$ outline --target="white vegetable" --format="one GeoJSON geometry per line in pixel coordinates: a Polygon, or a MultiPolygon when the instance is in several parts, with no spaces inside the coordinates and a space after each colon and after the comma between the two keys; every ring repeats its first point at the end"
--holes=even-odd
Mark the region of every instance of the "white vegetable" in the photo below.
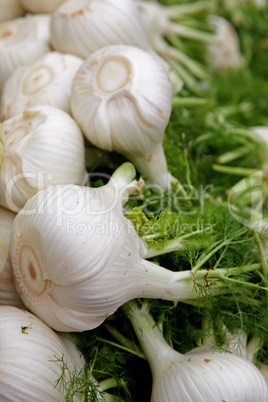
{"type": "Polygon", "coordinates": [[[162,144],[164,133],[169,120],[172,104],[172,86],[168,76],[162,64],[148,52],[132,46],[120,45],[114,45],[99,49],[85,60],[74,77],[71,95],[71,109],[74,117],[91,143],[96,146],[107,151],[116,151],[126,156],[137,168],[142,175],[151,183],[161,187],[168,187],[170,180],[162,144]]]}
{"type": "Polygon", "coordinates": [[[27,16],[0,23],[0,92],[5,81],[8,77],[18,66],[30,64],[37,60],[42,55],[50,50],[49,42],[50,36],[49,28],[50,18],[48,15],[27,15],[27,16]]]}
{"type": "Polygon", "coordinates": [[[75,121],[66,113],[59,109],[49,106],[36,106],[5,121],[2,126],[5,134],[4,156],[0,170],[0,205],[4,206],[16,212],[20,210],[28,199],[35,194],[41,189],[48,185],[66,183],[83,184],[87,181],[87,176],[85,168],[85,153],[84,140],[81,131],[75,121]]]}
{"type": "Polygon", "coordinates": [[[209,22],[215,33],[220,43],[215,44],[211,44],[207,45],[207,60],[210,66],[215,70],[221,70],[236,69],[240,67],[242,62],[242,58],[240,50],[240,45],[238,36],[234,28],[229,21],[219,16],[211,15],[209,18],[209,22]]]}
{"type": "Polygon", "coordinates": [[[23,16],[23,15],[25,11],[21,5],[19,0],[0,0],[0,22],[1,22],[13,19],[19,17],[23,16]]]}
{"type": "Polygon", "coordinates": [[[51,19],[51,30],[52,44],[55,50],[62,52],[74,54],[85,59],[91,53],[104,46],[115,44],[127,44],[140,47],[147,50],[149,47],[136,4],[135,0],[106,0],[102,1],[96,0],[67,0],[53,12],[51,19]]]}
{"type": "MultiPolygon", "coordinates": [[[[80,57],[85,58],[95,51],[105,46],[122,44],[135,46],[150,52],[156,56],[155,52],[149,44],[142,22],[136,0],[106,0],[102,1],[94,0],[66,0],[59,8],[52,13],[51,26],[51,30],[52,44],[55,50],[66,53],[70,53],[80,57]]],[[[178,92],[183,85],[181,79],[178,75],[177,71],[162,58],[157,55],[167,70],[173,85],[174,92],[178,92]]]]}
{"type": "Polygon", "coordinates": [[[33,13],[49,13],[53,12],[56,8],[60,6],[60,5],[65,0],[20,0],[20,2],[24,8],[24,9],[33,13]]]}
{"type": "Polygon", "coordinates": [[[19,307],[23,307],[23,304],[15,288],[14,282],[13,280],[8,251],[11,234],[13,223],[16,214],[12,212],[0,207],[0,305],[10,305],[19,307]]]}
{"type": "MultiPolygon", "coordinates": [[[[85,362],[81,354],[73,343],[69,340],[57,334],[31,313],[11,306],[0,306],[0,352],[1,356],[0,365],[0,399],[4,402],[48,401],[52,402],[65,401],[65,393],[66,391],[62,385],[56,383],[63,374],[62,368],[63,362],[68,367],[64,372],[64,378],[67,383],[72,376],[76,375],[83,369],[85,362]]],[[[76,394],[72,400],[77,401],[81,401],[81,395],[76,394]]]]}
{"type": "Polygon", "coordinates": [[[73,78],[76,72],[80,66],[83,60],[73,55],[63,54],[56,52],[48,52],[31,65],[18,67],[9,77],[4,84],[1,99],[1,120],[3,121],[31,107],[38,105],[51,105],[70,113],[70,95],[73,78]]]}
{"type": "Polygon", "coordinates": [[[157,326],[146,305],[140,308],[132,301],[125,309],[131,322],[151,368],[153,379],[151,401],[183,402],[187,401],[196,402],[220,401],[241,402],[263,402],[268,400],[268,392],[267,385],[263,376],[254,364],[248,360],[228,352],[227,353],[214,351],[206,347],[198,347],[183,355],[174,350],[165,340],[162,333],[157,326]]]}
{"type": "MultiPolygon", "coordinates": [[[[128,300],[138,297],[149,297],[170,300],[187,300],[200,296],[200,289],[194,284],[200,284],[205,291],[207,282],[204,278],[211,275],[206,270],[198,272],[196,276],[190,271],[173,272],[144,259],[146,252],[146,246],[138,236],[131,221],[124,217],[122,207],[122,196],[125,203],[127,194],[135,189],[139,183],[131,181],[135,175],[134,166],[127,162],[115,171],[107,185],[97,188],[82,187],[71,185],[48,187],[31,198],[15,218],[10,246],[10,253],[16,287],[25,305],[51,327],[60,331],[82,331],[92,329],[98,326],[128,300]]],[[[209,281],[209,291],[213,293],[213,281],[209,281]]],[[[215,291],[222,292],[222,288],[217,287],[215,291]]]]}

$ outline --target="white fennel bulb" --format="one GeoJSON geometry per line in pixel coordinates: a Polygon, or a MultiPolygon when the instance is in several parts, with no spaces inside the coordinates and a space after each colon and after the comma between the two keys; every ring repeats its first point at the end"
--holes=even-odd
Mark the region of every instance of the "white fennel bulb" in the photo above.
{"type": "Polygon", "coordinates": [[[0,207],[0,305],[10,305],[19,307],[23,307],[23,304],[16,290],[13,279],[8,250],[9,250],[9,245],[13,223],[16,214],[4,208],[0,207]]]}
{"type": "MultiPolygon", "coordinates": [[[[0,306],[0,353],[1,357],[0,362],[0,399],[4,402],[48,401],[52,402],[65,401],[66,389],[59,383],[57,386],[57,381],[63,376],[66,383],[83,369],[85,362],[83,357],[80,352],[70,340],[64,338],[56,333],[30,312],[10,306],[0,306]],[[66,367],[63,374],[63,363],[66,367]]],[[[72,401],[81,401],[81,394],[75,394],[72,401]]]]}
{"type": "Polygon", "coordinates": [[[70,113],[70,97],[71,87],[74,76],[81,64],[83,60],[73,55],[58,53],[60,52],[48,52],[31,65],[18,67],[9,77],[6,81],[3,87],[1,101],[1,113],[0,118],[3,121],[31,107],[38,105],[51,105],[70,113]]]}
{"type": "Polygon", "coordinates": [[[198,347],[184,354],[177,352],[167,343],[145,304],[140,308],[132,302],[125,306],[125,310],[132,324],[151,369],[153,382],[152,387],[151,402],[163,401],[168,402],[220,402],[224,401],[237,402],[268,402],[268,389],[264,377],[254,364],[244,358],[228,352],[215,351],[205,346],[198,347]]]}
{"type": "Polygon", "coordinates": [[[239,38],[234,28],[230,22],[223,18],[219,16],[213,15],[209,15],[209,22],[217,37],[220,43],[214,44],[209,44],[207,47],[207,59],[208,63],[212,69],[217,70],[221,70],[236,69],[242,66],[242,56],[240,50],[240,45],[239,38]]]}
{"type": "MultiPolygon", "coordinates": [[[[73,54],[83,58],[87,58],[90,54],[104,46],[117,45],[121,44],[135,46],[150,52],[156,56],[156,53],[148,42],[136,0],[65,0],[51,15],[51,39],[53,48],[61,52],[73,54]]],[[[165,61],[164,58],[157,55],[167,70],[173,85],[174,92],[178,92],[181,88],[183,84],[174,67],[165,61]]]]}
{"type": "MultiPolygon", "coordinates": [[[[140,297],[160,298],[168,300],[185,300],[199,297],[201,292],[195,285],[199,283],[205,292],[207,270],[200,273],[200,277],[195,277],[190,271],[174,272],[144,259],[147,248],[137,234],[131,221],[124,217],[122,206],[122,196],[125,203],[127,194],[135,189],[139,182],[132,181],[136,171],[131,163],[127,162],[116,170],[107,185],[97,188],[70,185],[48,187],[31,198],[15,218],[10,246],[10,252],[15,284],[18,292],[27,307],[51,327],[60,331],[83,331],[95,328],[127,301],[133,298],[140,297]]],[[[213,292],[213,281],[209,281],[209,291],[213,292]]]]}
{"type": "Polygon", "coordinates": [[[21,5],[25,8],[24,9],[32,13],[38,13],[36,14],[43,13],[49,13],[53,12],[56,8],[60,6],[60,5],[65,0],[20,0],[21,5]]]}
{"type": "Polygon", "coordinates": [[[50,50],[49,42],[50,36],[50,30],[49,26],[50,22],[50,17],[47,15],[25,15],[27,16],[0,23],[0,92],[5,81],[8,77],[18,66],[30,64],[37,60],[42,55],[50,50]]]}
{"type": "Polygon", "coordinates": [[[17,18],[23,16],[25,12],[24,8],[21,5],[19,0],[0,0],[0,22],[1,22],[17,18]]]}
{"type": "Polygon", "coordinates": [[[69,183],[78,184],[85,184],[87,177],[85,166],[85,152],[84,139],[81,131],[77,124],[66,112],[51,106],[41,105],[29,109],[5,121],[2,125],[5,136],[4,152],[2,164],[0,170],[0,205],[16,212],[20,210],[28,199],[41,189],[48,185],[69,183]]]}
{"type": "Polygon", "coordinates": [[[137,6],[135,0],[106,0],[102,1],[96,0],[66,0],[52,13],[51,20],[51,38],[54,49],[61,52],[70,53],[85,58],[90,54],[101,47],[114,44],[126,44],[140,47],[145,49],[150,48],[141,22],[137,6]]]}
{"type": "Polygon", "coordinates": [[[71,108],[73,116],[81,127],[84,134],[92,144],[106,151],[115,151],[124,155],[135,165],[140,173],[147,179],[148,183],[153,184],[162,188],[168,187],[170,180],[162,143],[165,130],[169,121],[172,105],[172,85],[164,67],[156,58],[149,53],[136,47],[124,45],[112,45],[97,50],[84,61],[74,77],[71,93],[71,108]]]}

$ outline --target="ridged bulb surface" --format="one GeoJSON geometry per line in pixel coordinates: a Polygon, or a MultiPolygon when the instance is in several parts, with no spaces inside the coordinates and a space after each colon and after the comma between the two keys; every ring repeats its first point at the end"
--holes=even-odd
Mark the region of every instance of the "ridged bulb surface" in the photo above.
{"type": "Polygon", "coordinates": [[[23,207],[27,200],[43,188],[50,185],[70,183],[79,184],[84,184],[87,179],[87,175],[85,167],[85,152],[84,139],[81,130],[73,119],[65,112],[57,108],[49,106],[36,106],[5,121],[2,126],[5,136],[4,156],[0,170],[0,205],[17,212],[23,207]]]}
{"type": "MultiPolygon", "coordinates": [[[[50,402],[66,401],[66,391],[61,383],[56,387],[56,382],[60,379],[63,373],[62,370],[63,361],[67,368],[64,372],[64,379],[67,384],[72,377],[81,373],[85,364],[84,358],[74,344],[69,340],[64,338],[56,333],[35,316],[31,313],[11,306],[0,306],[0,339],[1,337],[0,350],[1,357],[0,364],[0,397],[1,401],[17,401],[21,402],[30,401],[52,401],[50,402]]],[[[81,400],[81,394],[78,393],[73,396],[73,401],[77,402],[81,400]]]]}
{"type": "Polygon", "coordinates": [[[194,402],[222,401],[223,400],[235,402],[261,402],[268,401],[268,390],[266,382],[263,376],[256,366],[248,360],[229,353],[214,352],[208,349],[199,347],[184,355],[180,356],[171,355],[161,358],[161,365],[158,361],[158,366],[153,368],[153,377],[154,375],[151,401],[154,402],[164,400],[171,402],[184,402],[187,400],[194,402]]]}
{"type": "Polygon", "coordinates": [[[74,78],[71,95],[71,109],[74,117],[91,143],[98,147],[107,151],[116,151],[126,156],[146,178],[152,181],[158,180],[162,176],[167,176],[167,166],[165,157],[163,153],[162,141],[166,127],[169,121],[172,104],[172,86],[166,71],[160,62],[148,52],[132,46],[116,45],[102,48],[90,55],[82,64],[74,78]]]}
{"type": "MultiPolygon", "coordinates": [[[[93,188],[71,185],[49,187],[41,191],[29,200],[15,218],[10,245],[11,260],[16,288],[26,307],[54,329],[60,331],[83,331],[93,329],[100,325],[122,305],[133,298],[157,298],[174,301],[192,299],[200,295],[193,282],[191,272],[187,271],[174,272],[144,259],[148,248],[136,232],[132,222],[124,217],[122,206],[126,195],[123,189],[124,178],[115,185],[110,182],[106,185],[98,188],[93,188]]],[[[204,286],[204,278],[197,282],[204,286]]]]}
{"type": "Polygon", "coordinates": [[[0,92],[5,81],[8,77],[18,66],[31,64],[45,53],[51,50],[49,45],[50,37],[50,17],[47,15],[25,15],[27,16],[0,23],[0,92]]]}
{"type": "Polygon", "coordinates": [[[51,32],[52,44],[55,50],[62,52],[74,54],[85,59],[91,53],[104,46],[118,44],[124,44],[136,46],[145,49],[150,49],[140,17],[138,8],[135,0],[67,0],[52,13],[51,28],[51,32]]]}
{"type": "Polygon", "coordinates": [[[73,55],[64,54],[57,52],[48,52],[31,65],[18,67],[9,77],[4,84],[1,99],[1,120],[3,121],[36,105],[47,105],[54,106],[70,114],[70,95],[72,82],[75,74],[81,65],[83,60],[73,55]]]}
{"type": "Polygon", "coordinates": [[[130,309],[127,303],[126,311],[150,366],[153,378],[151,400],[153,402],[184,402],[188,401],[195,402],[220,402],[224,401],[237,402],[268,402],[268,388],[264,377],[256,366],[250,361],[233,353],[214,350],[205,346],[198,347],[184,354],[179,353],[168,344],[145,304],[140,308],[130,301],[130,309]]]}
{"type": "Polygon", "coordinates": [[[13,224],[16,214],[4,208],[0,207],[0,305],[7,305],[19,307],[23,307],[23,304],[16,290],[13,279],[9,256],[9,246],[13,224]]]}
{"type": "Polygon", "coordinates": [[[139,280],[135,276],[135,265],[145,251],[144,243],[139,239],[131,222],[124,218],[119,194],[115,188],[109,185],[97,189],[70,185],[49,187],[32,197],[16,217],[11,242],[11,259],[17,291],[27,307],[54,329],[61,331],[83,331],[97,327],[135,292],[135,283],[139,280]],[[37,211],[30,214],[26,211],[37,211]]]}

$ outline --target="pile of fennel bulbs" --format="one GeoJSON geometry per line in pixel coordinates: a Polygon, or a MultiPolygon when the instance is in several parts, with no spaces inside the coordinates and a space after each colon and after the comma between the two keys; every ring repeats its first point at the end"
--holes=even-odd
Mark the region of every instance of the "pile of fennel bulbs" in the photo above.
{"type": "MultiPolygon", "coordinates": [[[[200,200],[196,187],[214,187],[212,181],[199,182],[191,152],[191,139],[203,120],[213,133],[217,126],[227,130],[233,127],[228,118],[229,109],[217,108],[228,96],[216,92],[214,84],[223,70],[226,77],[247,68],[255,48],[246,49],[244,44],[249,42],[247,5],[233,15],[227,3],[222,15],[217,1],[182,1],[142,2],[131,0],[0,1],[0,108],[1,112],[0,143],[0,301],[8,316],[0,331],[0,343],[5,338],[1,350],[0,395],[3,401],[56,400],[102,400],[190,402],[200,402],[200,394],[209,402],[216,398],[264,402],[268,401],[266,381],[258,369],[267,363],[267,315],[263,317],[264,327],[250,354],[241,360],[235,351],[227,358],[217,350],[231,344],[225,334],[226,307],[214,311],[214,301],[228,293],[229,300],[238,301],[237,313],[242,331],[247,327],[254,301],[258,309],[261,291],[267,297],[268,270],[259,233],[255,233],[257,259],[246,266],[249,280],[238,267],[226,266],[230,243],[212,242],[223,233],[211,232],[211,247],[202,243],[204,229],[198,219],[191,221],[196,241],[183,242],[193,233],[181,230],[183,241],[168,242],[175,207],[184,199],[187,207],[200,200]],[[130,326],[121,305],[136,297],[147,297],[169,331],[154,331],[166,348],[187,363],[187,375],[180,375],[174,370],[158,373],[166,361],[159,345],[157,358],[163,365],[148,358],[150,341],[142,340],[142,324],[130,326]],[[35,357],[51,351],[57,363],[62,362],[57,342],[71,354],[76,346],[56,331],[68,331],[85,356],[85,360],[75,351],[69,360],[79,361],[79,372],[89,363],[89,370],[81,382],[76,372],[61,382],[61,371],[56,363],[53,376],[37,377],[49,368],[50,356],[44,364],[35,357]],[[231,393],[215,373],[208,371],[209,379],[204,387],[202,367],[215,358],[216,369],[225,361],[223,373],[230,371],[231,393]],[[252,302],[247,316],[233,290],[239,280],[245,287],[244,304],[252,302]],[[39,125],[55,120],[42,131],[43,140],[38,142],[38,134],[30,135],[36,124],[36,115],[39,125]],[[46,321],[38,341],[26,334],[38,328],[40,319],[46,321]],[[104,385],[99,386],[95,379],[97,394],[86,390],[92,374],[104,385]],[[11,352],[9,342],[14,327],[25,344],[17,340],[11,352]],[[197,349],[211,333],[216,335],[209,348],[197,349]],[[200,108],[199,121],[193,117],[190,125],[185,124],[195,107],[200,108]],[[193,375],[188,360],[200,350],[193,375]],[[104,393],[112,376],[115,397],[104,393]],[[105,155],[104,160],[87,160],[96,147],[96,155],[105,155]],[[81,384],[81,393],[71,397],[75,384],[81,384]],[[167,213],[165,231],[161,226],[162,213],[167,213]],[[20,346],[29,352],[30,358],[20,354],[20,346]],[[229,18],[243,23],[232,28],[229,18]],[[136,167],[137,180],[132,166],[122,163],[128,160],[136,167]],[[14,306],[30,309],[29,313],[16,310],[14,306]],[[34,364],[36,377],[28,376],[34,364]],[[209,330],[202,327],[208,316],[209,330]],[[180,386],[186,393],[179,400],[180,386]],[[252,381],[244,387],[247,374],[252,381]],[[65,122],[56,120],[69,114],[65,122]],[[257,292],[249,296],[250,286],[257,292]]],[[[225,204],[228,187],[221,183],[221,193],[213,201],[225,204]]],[[[268,126],[267,117],[260,120],[250,119],[251,127],[268,126]]],[[[198,132],[205,137],[199,142],[198,155],[211,132],[198,132]]],[[[177,217],[185,213],[179,206],[174,213],[177,217]]],[[[152,335],[155,323],[151,321],[148,336],[152,335]]],[[[239,120],[239,111],[236,125],[243,125],[246,118],[239,120]]],[[[248,241],[241,234],[237,243],[248,241]]],[[[204,155],[204,160],[210,161],[211,155],[204,155]]],[[[205,195],[213,199],[213,190],[205,195]]],[[[175,367],[170,358],[166,364],[175,367]]],[[[267,45],[263,37],[262,49],[267,45]]]]}

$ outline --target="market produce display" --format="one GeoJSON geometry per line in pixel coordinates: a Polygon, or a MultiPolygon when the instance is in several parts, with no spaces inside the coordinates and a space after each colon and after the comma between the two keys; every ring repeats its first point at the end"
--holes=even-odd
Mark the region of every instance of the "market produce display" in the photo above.
{"type": "Polygon", "coordinates": [[[264,0],[72,0],[58,1],[0,0],[0,364],[0,400],[6,402],[64,401],[167,402],[268,402],[268,161],[268,3],[264,0]]]}

